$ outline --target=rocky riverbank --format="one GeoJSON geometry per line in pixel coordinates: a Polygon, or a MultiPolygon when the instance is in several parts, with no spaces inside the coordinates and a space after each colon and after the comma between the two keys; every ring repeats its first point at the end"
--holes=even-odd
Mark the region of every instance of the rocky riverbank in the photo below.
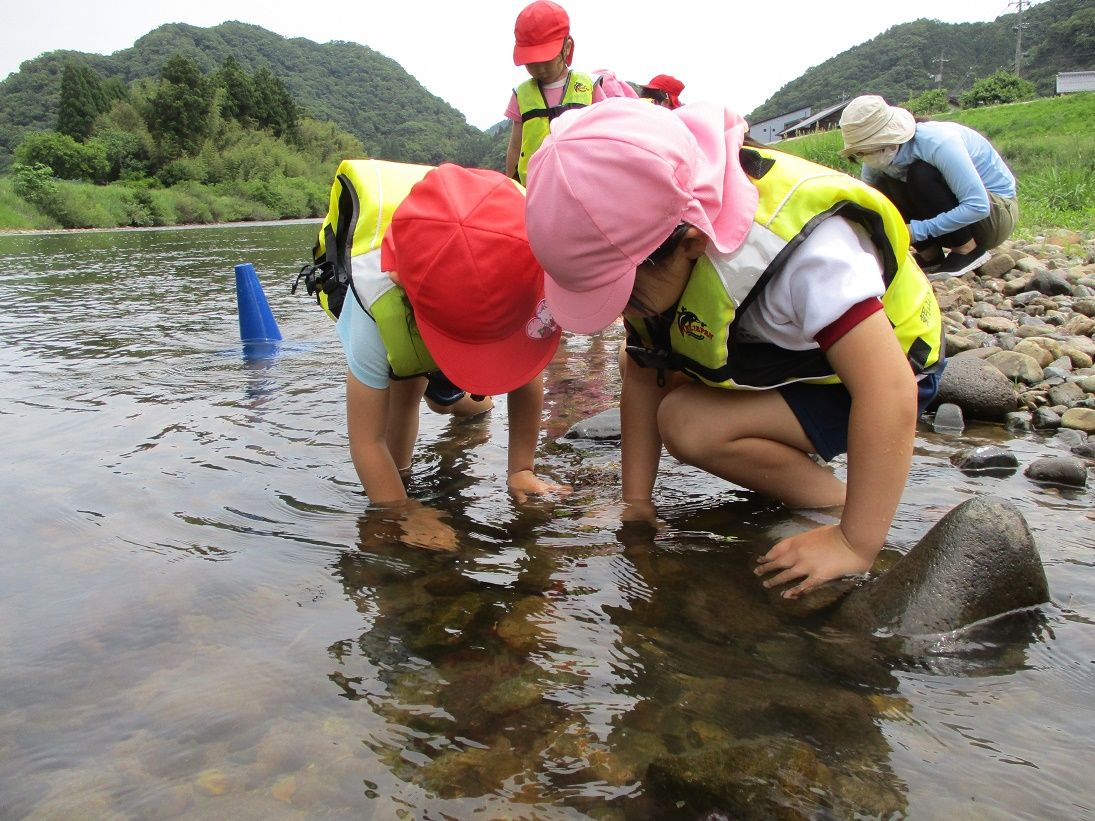
{"type": "MultiPolygon", "coordinates": [[[[1040,461],[1026,468],[1032,480],[1083,486],[1095,449],[1087,437],[1095,431],[1095,243],[1072,231],[1058,230],[1029,241],[1010,241],[994,251],[991,260],[974,273],[933,283],[945,321],[948,358],[934,421],[938,430],[961,428],[967,419],[1001,422],[1014,431],[1039,431],[1062,436],[1074,456],[1040,461]]],[[[981,452],[956,455],[963,469],[1007,468],[1008,456],[995,447],[981,452]]]]}

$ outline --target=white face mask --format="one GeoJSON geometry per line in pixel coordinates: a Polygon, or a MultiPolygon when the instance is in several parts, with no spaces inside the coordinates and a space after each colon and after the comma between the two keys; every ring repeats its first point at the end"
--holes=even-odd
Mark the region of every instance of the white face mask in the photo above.
{"type": "Polygon", "coordinates": [[[864,165],[877,170],[887,167],[892,164],[898,150],[898,146],[894,145],[873,152],[864,154],[860,156],[861,161],[864,165]]]}

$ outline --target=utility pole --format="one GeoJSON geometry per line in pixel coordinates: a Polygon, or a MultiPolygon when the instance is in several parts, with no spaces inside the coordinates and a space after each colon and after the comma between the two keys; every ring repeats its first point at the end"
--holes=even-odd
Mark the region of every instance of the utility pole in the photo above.
{"type": "Polygon", "coordinates": [[[1015,57],[1015,65],[1014,72],[1017,77],[1020,76],[1022,56],[1022,39],[1023,31],[1026,25],[1023,21],[1023,14],[1024,8],[1029,8],[1032,0],[1011,0],[1008,5],[1017,7],[1018,17],[1018,21],[1014,29],[1017,35],[1015,57]]]}
{"type": "MultiPolygon", "coordinates": [[[[932,62],[938,62],[939,66],[938,71],[935,76],[937,88],[942,88],[943,76],[943,63],[948,62],[950,60],[943,57],[944,52],[941,50],[939,58],[934,58],[932,62]]],[[[1018,0],[1021,2],[1024,0],[1018,0]]]]}

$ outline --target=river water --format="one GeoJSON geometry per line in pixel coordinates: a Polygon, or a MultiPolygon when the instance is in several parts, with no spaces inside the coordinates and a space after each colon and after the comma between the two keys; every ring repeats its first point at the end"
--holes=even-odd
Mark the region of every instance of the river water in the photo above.
{"type": "Polygon", "coordinates": [[[345,443],[341,352],[331,323],[313,302],[287,287],[311,249],[316,223],[0,236],[0,440],[3,444],[0,622],[0,818],[695,818],[716,805],[726,817],[1095,818],[1095,532],[1091,490],[1064,491],[1010,478],[966,477],[948,462],[959,447],[1007,443],[1025,463],[1063,450],[1051,437],[1010,435],[988,424],[943,437],[922,424],[910,481],[880,565],[892,563],[954,505],[981,492],[1012,499],[1026,517],[1043,558],[1052,601],[939,639],[925,652],[905,656],[884,636],[849,635],[778,609],[750,572],[752,562],[776,539],[825,519],[804,517],[665,458],[657,499],[665,526],[655,534],[623,534],[617,520],[617,446],[561,439],[571,424],[615,402],[617,333],[567,338],[549,369],[542,471],[574,492],[518,507],[505,492],[505,398],[488,417],[460,423],[425,412],[412,481],[415,495],[442,512],[460,536],[460,550],[442,555],[405,547],[396,524],[366,506],[345,443]],[[265,358],[246,358],[239,342],[232,266],[254,262],[286,342],[265,358]],[[704,784],[685,790],[653,777],[665,762],[714,762],[704,784]]]}

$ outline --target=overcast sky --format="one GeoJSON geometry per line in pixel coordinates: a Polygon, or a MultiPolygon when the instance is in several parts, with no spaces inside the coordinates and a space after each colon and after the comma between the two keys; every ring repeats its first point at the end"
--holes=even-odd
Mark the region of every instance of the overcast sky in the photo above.
{"type": "MultiPolygon", "coordinates": [[[[395,60],[430,91],[463,112],[471,124],[483,129],[501,120],[510,88],[528,75],[512,63],[513,23],[525,0],[397,0],[387,3],[335,0],[318,3],[292,3],[273,0],[191,0],[187,2],[54,0],[45,4],[0,0],[0,80],[17,71],[21,62],[60,48],[106,55],[130,47],[137,38],[163,24],[177,21],[207,28],[230,19],[257,25],[287,37],[302,37],[318,42],[342,40],[363,44],[395,60]]],[[[984,22],[1016,10],[1011,0],[916,0],[907,4],[858,0],[794,0],[748,4],[722,0],[628,0],[564,0],[576,45],[575,69],[611,69],[622,78],[642,83],[660,72],[675,75],[687,85],[682,100],[712,99],[746,114],[807,69],[892,27],[921,17],[953,22],[984,22]]],[[[945,81],[948,73],[960,68],[944,63],[945,81]]]]}

